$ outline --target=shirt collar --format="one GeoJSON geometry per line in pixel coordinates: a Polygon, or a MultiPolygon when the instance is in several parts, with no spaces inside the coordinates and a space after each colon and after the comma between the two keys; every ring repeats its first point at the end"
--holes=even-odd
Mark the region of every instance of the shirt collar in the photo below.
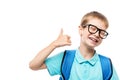
{"type": "Polygon", "coordinates": [[[87,63],[87,62],[91,64],[93,66],[94,66],[96,62],[97,62],[99,58],[97,53],[95,52],[94,56],[90,59],[88,60],[84,59],[84,58],[81,54],[78,48],[76,51],[76,56],[75,54],[76,59],[78,62],[78,63],[82,64],[83,63],[87,63]]]}

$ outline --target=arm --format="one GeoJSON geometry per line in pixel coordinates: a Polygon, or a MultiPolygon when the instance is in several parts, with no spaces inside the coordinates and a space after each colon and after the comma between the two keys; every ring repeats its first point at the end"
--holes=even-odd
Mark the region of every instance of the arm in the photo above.
{"type": "Polygon", "coordinates": [[[33,59],[31,62],[30,60],[29,67],[33,70],[45,69],[46,67],[45,63],[44,62],[47,57],[51,54],[53,50],[59,47],[66,46],[67,45],[71,45],[70,37],[67,35],[63,35],[63,31],[61,28],[61,31],[58,37],[58,38],[45,48],[39,52],[38,53],[33,59]]]}

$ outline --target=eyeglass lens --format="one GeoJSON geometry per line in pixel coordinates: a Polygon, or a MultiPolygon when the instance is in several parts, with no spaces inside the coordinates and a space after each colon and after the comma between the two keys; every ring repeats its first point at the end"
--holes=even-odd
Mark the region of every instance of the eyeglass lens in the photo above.
{"type": "Polygon", "coordinates": [[[104,30],[98,28],[94,25],[90,24],[88,26],[88,31],[92,34],[94,34],[99,31],[99,36],[103,39],[107,37],[108,33],[104,30]]]}

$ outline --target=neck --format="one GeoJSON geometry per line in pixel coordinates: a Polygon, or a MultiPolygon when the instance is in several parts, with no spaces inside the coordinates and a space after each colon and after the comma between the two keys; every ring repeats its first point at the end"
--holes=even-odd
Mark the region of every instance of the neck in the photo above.
{"type": "Polygon", "coordinates": [[[87,48],[87,47],[81,45],[79,49],[81,54],[84,58],[88,60],[92,58],[94,56],[95,50],[91,48],[87,48]]]}

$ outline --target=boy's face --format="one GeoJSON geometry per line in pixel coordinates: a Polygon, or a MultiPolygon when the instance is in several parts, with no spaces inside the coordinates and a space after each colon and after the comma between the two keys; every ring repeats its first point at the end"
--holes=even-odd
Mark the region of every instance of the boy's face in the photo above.
{"type": "Polygon", "coordinates": [[[86,25],[86,27],[85,28],[81,27],[79,28],[80,32],[81,40],[81,44],[85,45],[85,46],[90,48],[94,48],[99,45],[100,45],[103,39],[101,38],[105,36],[104,35],[106,32],[107,27],[106,27],[104,22],[96,18],[91,18],[86,25]],[[93,31],[96,30],[95,32],[93,31]],[[101,31],[102,30],[104,31],[101,31]]]}

